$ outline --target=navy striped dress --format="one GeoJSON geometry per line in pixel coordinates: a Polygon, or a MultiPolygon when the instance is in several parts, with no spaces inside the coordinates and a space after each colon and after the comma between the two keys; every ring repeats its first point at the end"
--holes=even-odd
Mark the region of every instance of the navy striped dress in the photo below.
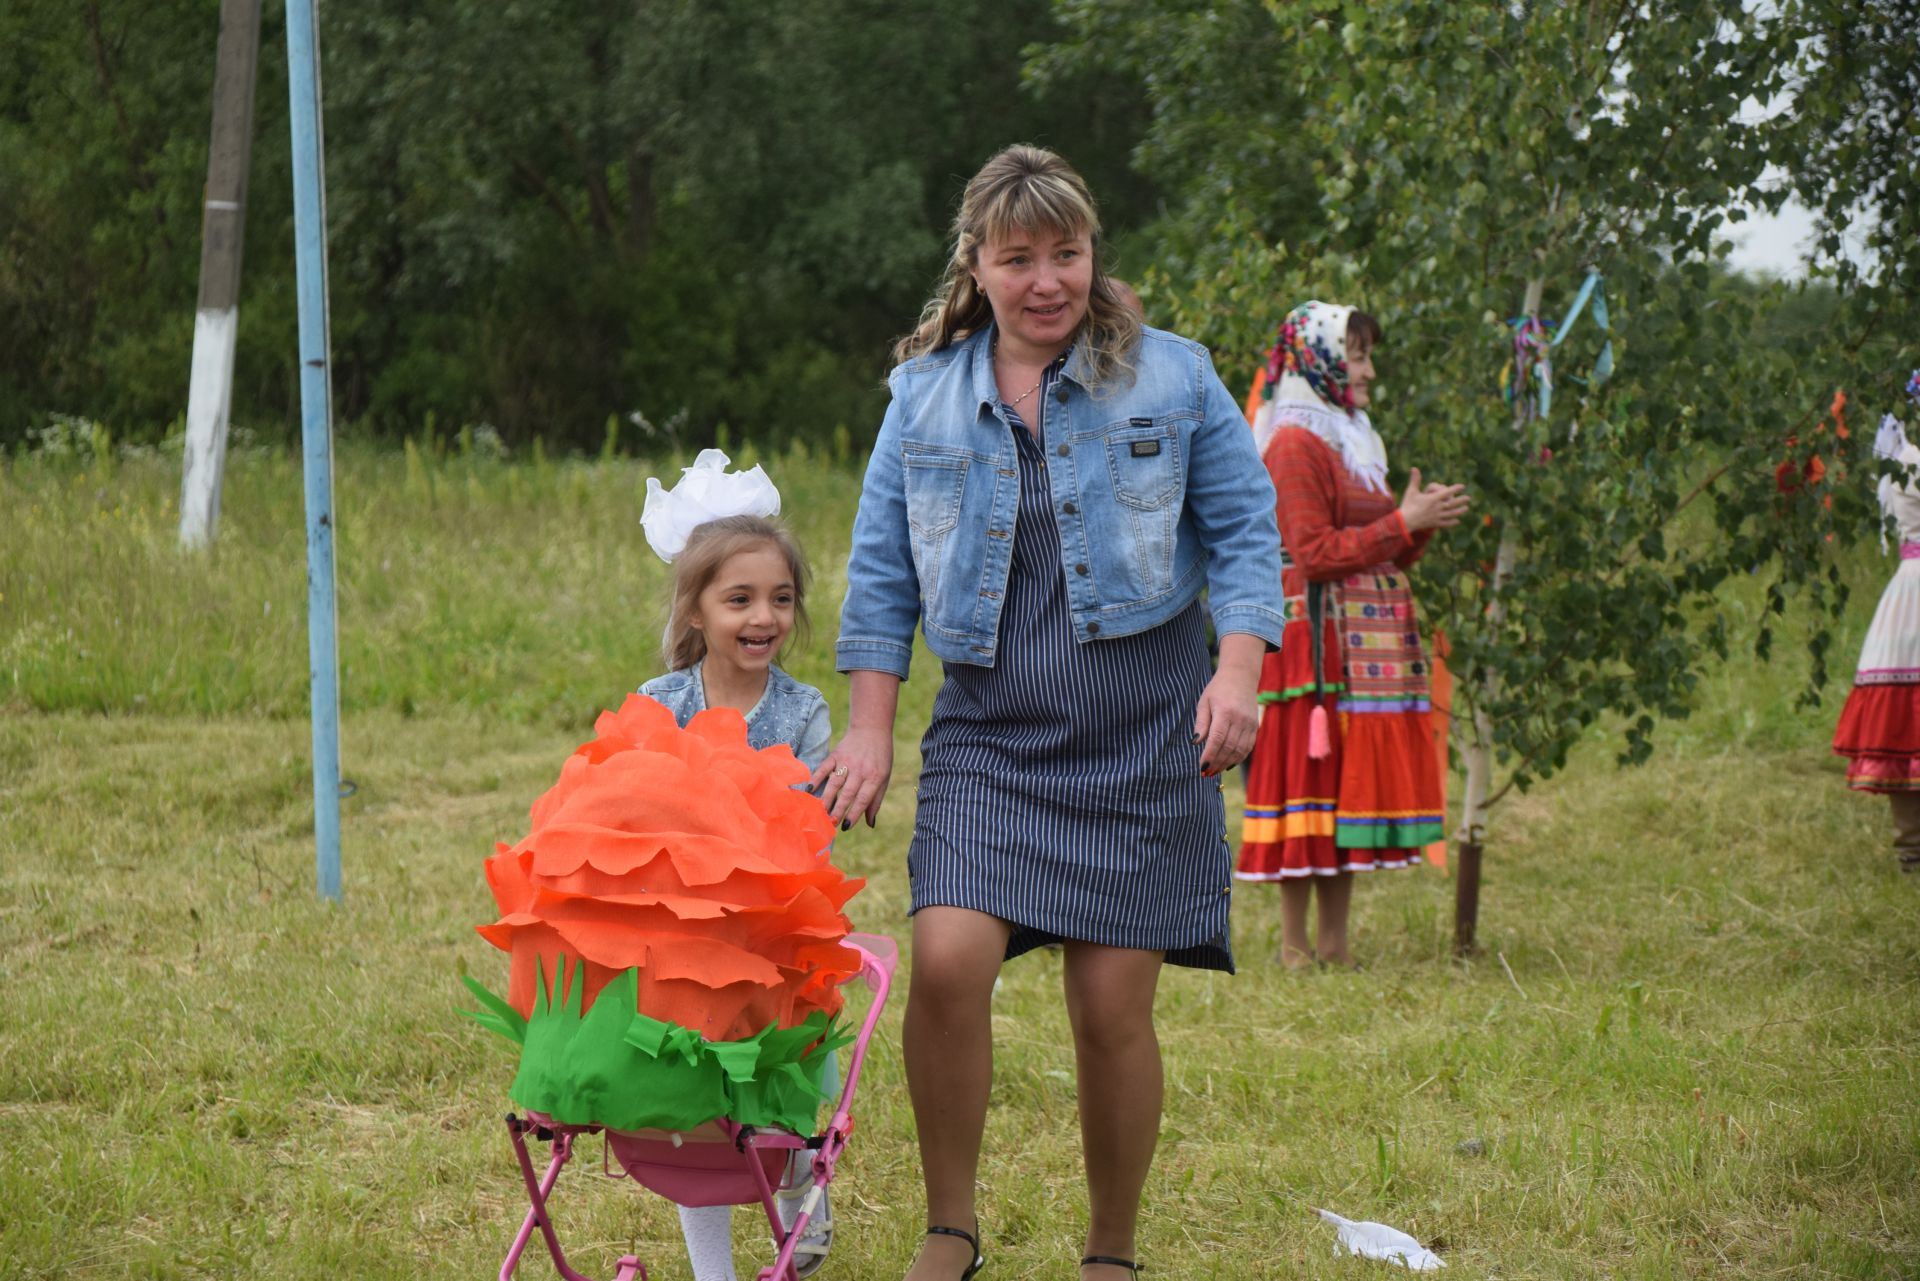
{"type": "MultiPolygon", "coordinates": [[[[1232,867],[1219,779],[1202,777],[1191,733],[1194,709],[1210,674],[1200,603],[1146,633],[1080,644],[1073,638],[1060,536],[1051,505],[1044,451],[1013,410],[1005,410],[1018,449],[1021,495],[995,666],[948,664],[923,743],[916,826],[908,857],[913,911],[935,905],[975,909],[1012,923],[1008,959],[1043,944],[1069,939],[1164,952],[1169,963],[1233,972],[1228,930],[1232,867]]],[[[1038,397],[1044,438],[1045,410],[1061,361],[1045,374],[1038,397]]]]}

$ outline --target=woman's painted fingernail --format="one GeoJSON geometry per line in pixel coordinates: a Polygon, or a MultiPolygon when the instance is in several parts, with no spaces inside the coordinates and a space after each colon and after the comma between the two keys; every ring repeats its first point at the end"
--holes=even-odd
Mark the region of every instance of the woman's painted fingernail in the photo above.
{"type": "Polygon", "coordinates": [[[840,827],[843,832],[851,829],[852,823],[852,819],[842,820],[840,827]]]}
{"type": "Polygon", "coordinates": [[[1194,733],[1191,737],[1192,744],[1197,745],[1203,741],[1203,737],[1199,733],[1194,733]]]}
{"type": "Polygon", "coordinates": [[[866,819],[867,825],[870,829],[875,828],[876,824],[873,816],[869,814],[866,819]]]}

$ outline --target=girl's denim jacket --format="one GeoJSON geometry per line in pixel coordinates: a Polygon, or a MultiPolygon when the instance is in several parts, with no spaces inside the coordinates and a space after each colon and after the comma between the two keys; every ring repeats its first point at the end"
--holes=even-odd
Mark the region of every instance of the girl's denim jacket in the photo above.
{"type": "MultiPolygon", "coordinates": [[[[831,725],[829,708],[820,690],[796,680],[776,666],[770,666],[765,694],[747,715],[749,745],[757,750],[781,744],[787,745],[810,771],[818,767],[831,748],[831,725]]],[[[701,663],[648,680],[638,691],[667,707],[682,727],[706,706],[701,663]]]]}
{"type": "MultiPolygon", "coordinates": [[[[1275,494],[1242,412],[1220,381],[1203,346],[1160,330],[1143,329],[1131,381],[1091,388],[1084,350],[1076,345],[1044,406],[1042,439],[1074,634],[1081,643],[1142,632],[1170,620],[1208,586],[1216,632],[1252,634],[1278,646],[1284,613],[1275,494]]],[[[991,667],[997,652],[1001,608],[1009,577],[1020,481],[1014,440],[995,385],[990,327],[942,350],[904,362],[888,378],[892,397],[868,465],[857,513],[836,657],[839,670],[878,670],[906,678],[916,620],[932,652],[945,662],[991,667]]]]}

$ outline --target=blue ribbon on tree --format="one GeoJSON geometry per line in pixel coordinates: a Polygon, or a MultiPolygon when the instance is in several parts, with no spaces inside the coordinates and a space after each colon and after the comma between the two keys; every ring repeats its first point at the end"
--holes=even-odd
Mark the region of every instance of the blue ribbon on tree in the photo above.
{"type": "Polygon", "coordinates": [[[1615,370],[1609,318],[1602,273],[1596,270],[1590,270],[1563,320],[1556,326],[1542,326],[1537,317],[1519,317],[1509,322],[1516,335],[1515,378],[1510,382],[1503,377],[1503,387],[1509,400],[1517,393],[1522,393],[1528,380],[1534,384],[1537,416],[1543,419],[1550,414],[1553,385],[1551,352],[1564,341],[1582,315],[1590,309],[1594,322],[1607,337],[1590,373],[1586,378],[1568,375],[1571,380],[1593,388],[1603,384],[1615,370]],[[1527,368],[1529,347],[1533,348],[1531,379],[1527,368]]]}

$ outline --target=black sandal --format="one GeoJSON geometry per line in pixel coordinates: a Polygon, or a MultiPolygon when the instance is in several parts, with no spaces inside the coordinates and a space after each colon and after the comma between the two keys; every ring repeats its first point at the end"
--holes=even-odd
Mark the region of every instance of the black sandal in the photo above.
{"type": "Polygon", "coordinates": [[[1096,1255],[1089,1255],[1082,1258],[1080,1266],[1103,1265],[1113,1266],[1122,1268],[1137,1276],[1143,1270],[1143,1266],[1132,1260],[1124,1259],[1112,1256],[1096,1255]]]}
{"type": "Polygon", "coordinates": [[[975,1231],[971,1233],[960,1229],[942,1226],[931,1226],[927,1228],[926,1235],[944,1235],[957,1237],[967,1242],[972,1249],[973,1257],[971,1264],[961,1274],[959,1281],[970,1281],[983,1267],[985,1261],[978,1238],[979,1226],[977,1220],[975,1231]]]}

